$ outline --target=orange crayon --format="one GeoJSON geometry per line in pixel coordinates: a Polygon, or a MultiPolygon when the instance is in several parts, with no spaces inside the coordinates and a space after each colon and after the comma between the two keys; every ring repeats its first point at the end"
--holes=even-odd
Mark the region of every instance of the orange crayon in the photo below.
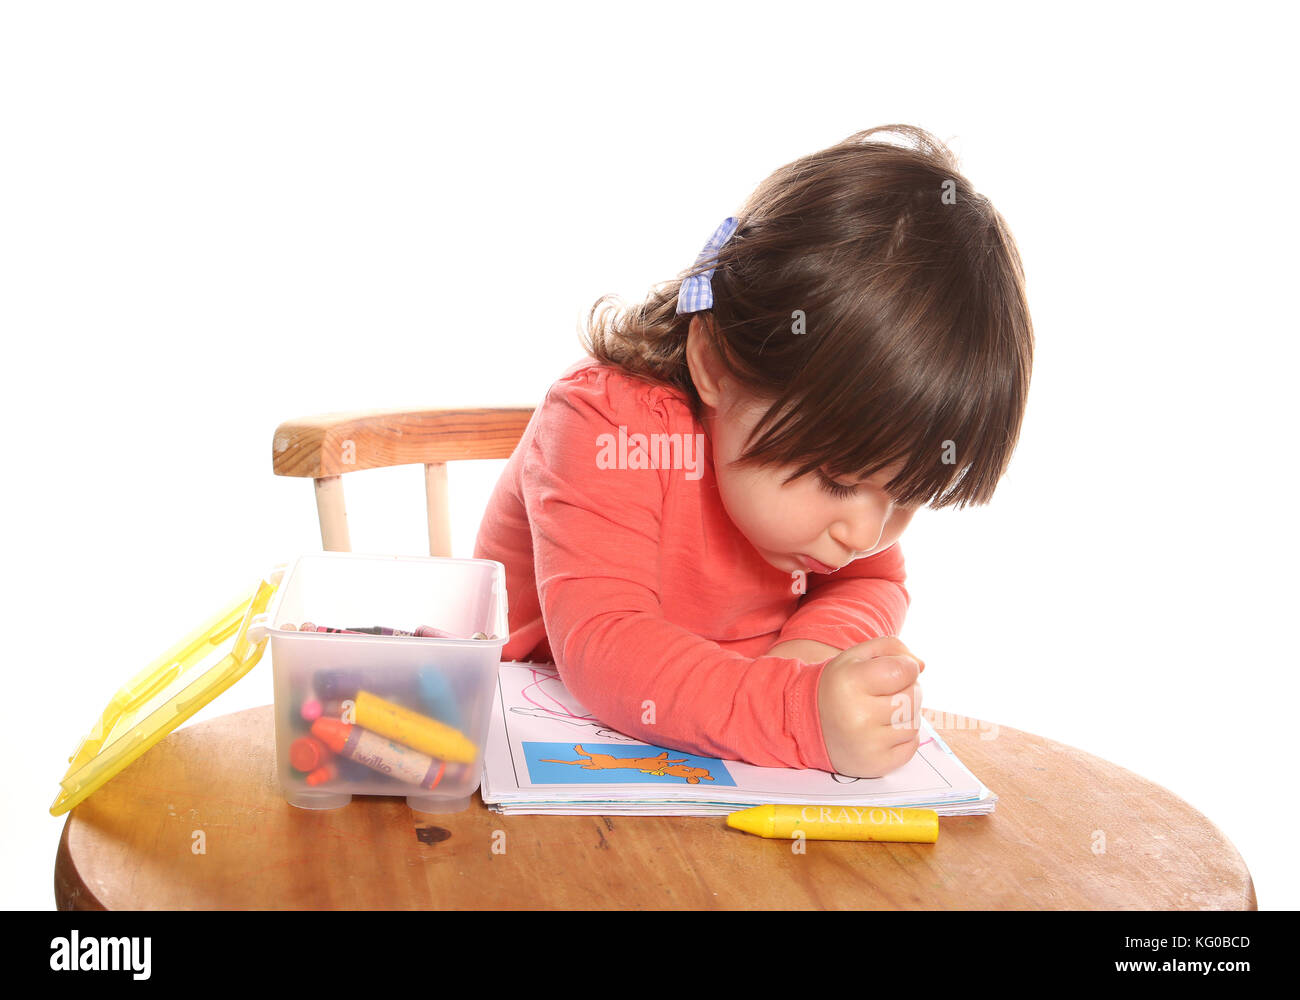
{"type": "Polygon", "coordinates": [[[330,762],[324,765],[308,774],[305,780],[309,786],[315,786],[333,780],[338,777],[338,771],[336,766],[330,762]]]}

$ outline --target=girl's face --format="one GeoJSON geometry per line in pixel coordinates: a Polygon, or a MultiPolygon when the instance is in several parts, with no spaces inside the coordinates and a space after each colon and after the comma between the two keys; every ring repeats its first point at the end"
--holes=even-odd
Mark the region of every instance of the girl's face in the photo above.
{"type": "Polygon", "coordinates": [[[721,499],[730,517],[767,563],[783,571],[834,572],[855,559],[881,552],[898,540],[918,508],[895,505],[882,487],[901,471],[901,462],[880,471],[865,481],[831,480],[818,470],[783,484],[794,468],[732,466],[741,453],[750,432],[767,409],[767,404],[746,398],[706,355],[707,347],[697,333],[698,318],[692,320],[688,341],[688,362],[704,407],[703,422],[710,441],[721,499]],[[828,489],[832,482],[844,488],[828,489]]]}

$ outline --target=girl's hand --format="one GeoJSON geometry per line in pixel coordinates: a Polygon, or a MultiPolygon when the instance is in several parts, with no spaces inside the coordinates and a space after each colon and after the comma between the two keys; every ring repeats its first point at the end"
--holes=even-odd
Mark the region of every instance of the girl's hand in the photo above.
{"type": "Polygon", "coordinates": [[[873,639],[845,650],[825,665],[817,693],[823,738],[833,766],[839,774],[856,777],[880,777],[907,763],[918,749],[921,693],[916,681],[925,664],[895,636],[873,639]]]}

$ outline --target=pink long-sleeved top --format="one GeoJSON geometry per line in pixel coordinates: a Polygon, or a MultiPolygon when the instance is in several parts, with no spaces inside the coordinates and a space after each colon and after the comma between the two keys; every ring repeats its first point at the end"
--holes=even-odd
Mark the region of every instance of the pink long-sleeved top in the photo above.
{"type": "Polygon", "coordinates": [[[765,653],[779,641],[812,639],[842,649],[878,636],[897,634],[910,602],[899,544],[854,562],[831,576],[809,572],[802,596],[796,579],[766,562],[730,519],[719,497],[708,438],[681,391],[630,376],[590,358],[571,367],[546,393],[494,489],[478,533],[474,557],[498,560],[505,568],[511,633],[501,658],[555,663],[565,686],[586,709],[608,726],[656,745],[758,765],[833,770],[821,731],[817,692],[823,666],[765,653]],[[664,442],[690,450],[661,451],[664,442]],[[636,440],[644,434],[654,457],[636,440]]]}

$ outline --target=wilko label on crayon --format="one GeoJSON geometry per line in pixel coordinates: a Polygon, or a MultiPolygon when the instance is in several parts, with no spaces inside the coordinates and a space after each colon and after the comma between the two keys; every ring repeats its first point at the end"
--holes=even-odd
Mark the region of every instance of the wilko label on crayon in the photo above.
{"type": "Polygon", "coordinates": [[[430,789],[436,787],[444,774],[446,763],[410,748],[396,743],[356,725],[349,725],[338,720],[322,718],[312,723],[312,734],[337,753],[382,774],[390,776],[398,780],[430,789]]]}

